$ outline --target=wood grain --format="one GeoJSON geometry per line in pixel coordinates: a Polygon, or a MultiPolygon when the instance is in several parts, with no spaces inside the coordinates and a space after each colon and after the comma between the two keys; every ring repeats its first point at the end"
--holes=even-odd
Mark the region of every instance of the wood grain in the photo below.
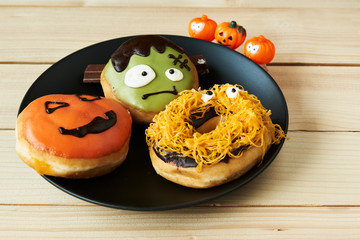
{"type": "Polygon", "coordinates": [[[289,129],[294,130],[319,131],[360,131],[360,81],[357,80],[360,73],[360,67],[330,67],[308,66],[269,66],[269,71],[284,93],[289,109],[290,124],[289,129]]]}
{"type": "Polygon", "coordinates": [[[215,1],[201,0],[194,1],[190,0],[177,1],[179,0],[169,0],[165,2],[160,0],[147,1],[139,0],[126,1],[108,0],[54,0],[50,1],[44,0],[32,0],[31,2],[26,0],[1,0],[0,6],[59,6],[74,7],[72,6],[80,7],[100,7],[104,6],[111,7],[155,7],[153,6],[162,7],[204,7],[204,6],[212,8],[231,8],[235,7],[250,8],[338,8],[360,8],[360,3],[356,0],[333,1],[321,0],[317,1],[315,5],[313,0],[294,1],[280,0],[267,1],[259,0],[219,0],[215,1]]]}
{"type": "Polygon", "coordinates": [[[0,79],[2,87],[0,89],[0,113],[1,117],[0,122],[0,129],[13,129],[15,128],[17,113],[21,102],[23,98],[27,91],[33,83],[50,65],[34,65],[4,64],[0,64],[0,79]]]}
{"type": "Polygon", "coordinates": [[[285,208],[261,208],[257,207],[247,208],[215,208],[209,209],[200,207],[184,209],[173,211],[151,212],[134,212],[110,209],[94,206],[79,206],[70,208],[65,206],[0,206],[0,236],[4,239],[16,239],[20,238],[33,239],[145,239],[189,239],[193,240],[204,239],[230,239],[310,239],[321,239],[338,240],[357,239],[360,234],[360,208],[295,208],[291,207],[285,208]],[[27,224],[19,224],[25,219],[27,224]]]}
{"type": "MultiPolygon", "coordinates": [[[[0,31],[3,35],[0,39],[0,62],[11,63],[15,62],[46,63],[52,63],[77,50],[102,41],[125,36],[141,34],[171,34],[188,36],[187,29],[188,22],[193,18],[204,13],[219,22],[235,20],[246,28],[248,37],[257,36],[261,34],[272,40],[276,47],[276,54],[273,63],[323,63],[351,64],[360,65],[360,57],[356,50],[360,48],[360,31],[353,31],[353,26],[360,25],[360,15],[356,8],[341,9],[281,8],[270,8],[258,9],[237,7],[233,8],[164,8],[132,7],[122,8],[100,7],[96,8],[66,7],[0,7],[0,21],[7,24],[0,24],[0,31]],[[146,22],[133,20],[135,16],[146,16],[146,22]],[[170,25],[164,23],[166,22],[173,23],[170,25]],[[331,26],[330,29],[323,26],[331,26]]],[[[242,46],[238,50],[242,53],[242,46]]]]}
{"type": "Polygon", "coordinates": [[[360,165],[359,160],[360,124],[360,40],[360,13],[360,4],[359,0],[336,1],[318,0],[287,1],[283,0],[265,1],[256,0],[184,1],[137,0],[129,1],[103,0],[1,0],[0,5],[0,116],[0,239],[256,239],[273,239],[358,240],[360,235],[360,165]],[[24,94],[39,75],[55,62],[79,49],[109,39],[138,34],[170,34],[188,36],[187,27],[189,20],[205,13],[219,23],[234,20],[247,29],[248,38],[262,34],[272,40],[276,47],[275,59],[267,68],[283,92],[288,104],[290,118],[289,137],[273,163],[255,180],[225,196],[194,207],[169,211],[151,212],[141,212],[112,209],[94,205],[71,196],[54,187],[21,161],[15,151],[15,124],[17,111],[24,94]]]}

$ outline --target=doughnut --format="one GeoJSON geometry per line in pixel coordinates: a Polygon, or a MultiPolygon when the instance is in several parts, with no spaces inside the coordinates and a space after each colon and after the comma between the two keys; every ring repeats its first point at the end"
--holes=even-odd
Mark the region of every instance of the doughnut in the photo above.
{"type": "Polygon", "coordinates": [[[41,175],[46,175],[67,178],[89,178],[103,175],[112,171],[123,163],[128,152],[132,121],[130,114],[122,105],[113,100],[97,96],[83,95],[49,94],[36,99],[29,104],[18,116],[16,123],[16,151],[22,160],[41,175]]]}
{"type": "Polygon", "coordinates": [[[229,182],[239,177],[261,162],[265,154],[272,144],[278,144],[285,135],[280,126],[272,123],[270,117],[271,111],[264,108],[256,96],[249,94],[241,85],[222,84],[224,85],[215,85],[209,90],[184,90],[179,97],[166,106],[166,109],[155,116],[153,121],[146,130],[146,139],[152,164],[157,174],[175,183],[192,188],[209,188],[229,182]]]}
{"type": "Polygon", "coordinates": [[[105,66],[100,77],[100,81],[105,97],[113,99],[119,102],[130,111],[133,121],[138,123],[147,124],[151,122],[154,115],[165,108],[165,105],[177,97],[179,92],[189,89],[198,87],[198,76],[197,69],[181,47],[163,37],[155,35],[145,35],[132,38],[126,41],[112,54],[111,58],[105,66]]]}

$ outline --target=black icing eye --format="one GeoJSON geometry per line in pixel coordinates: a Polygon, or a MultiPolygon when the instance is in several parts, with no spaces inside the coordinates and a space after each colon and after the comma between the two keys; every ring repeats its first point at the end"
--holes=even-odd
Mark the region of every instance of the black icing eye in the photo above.
{"type": "Polygon", "coordinates": [[[142,76],[147,76],[147,72],[145,71],[143,71],[142,74],[142,76]]]}
{"type": "Polygon", "coordinates": [[[222,36],[223,36],[223,32],[220,32],[219,35],[222,36]]]}
{"type": "Polygon", "coordinates": [[[175,73],[174,69],[170,69],[169,72],[170,74],[174,74],[175,73]]]}
{"type": "Polygon", "coordinates": [[[206,92],[207,95],[212,96],[214,94],[212,90],[211,92],[210,90],[206,92]]]}
{"type": "Polygon", "coordinates": [[[47,114],[51,114],[52,113],[56,110],[60,108],[62,108],[70,106],[68,103],[64,102],[48,101],[46,101],[45,104],[45,110],[47,114]],[[50,107],[51,106],[53,107],[50,107]]]}
{"type": "Polygon", "coordinates": [[[233,40],[231,35],[228,39],[232,41],[233,40]]]}

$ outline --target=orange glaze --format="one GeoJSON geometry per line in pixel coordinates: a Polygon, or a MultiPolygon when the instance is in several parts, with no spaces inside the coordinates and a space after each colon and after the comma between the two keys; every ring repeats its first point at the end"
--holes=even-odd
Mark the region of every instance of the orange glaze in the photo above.
{"type": "MultiPolygon", "coordinates": [[[[23,118],[23,133],[25,138],[32,146],[38,150],[49,152],[50,154],[67,158],[97,158],[120,150],[125,143],[131,133],[131,127],[132,121],[129,112],[122,106],[113,100],[103,98],[93,101],[81,101],[77,96],[73,95],[54,94],[41,97],[30,103],[22,112],[23,118]],[[105,118],[104,114],[112,109],[117,114],[117,120],[114,126],[100,133],[90,133],[81,138],[70,135],[64,135],[59,132],[59,127],[71,129],[85,125],[92,121],[97,116],[105,118]],[[67,102],[69,106],[56,109],[55,111],[50,114],[46,113],[45,101],[58,102],[67,102]]],[[[81,97],[85,97],[92,100],[94,96],[81,95],[81,97]]],[[[49,107],[53,108],[59,105],[55,104],[50,104],[49,107]]]]}

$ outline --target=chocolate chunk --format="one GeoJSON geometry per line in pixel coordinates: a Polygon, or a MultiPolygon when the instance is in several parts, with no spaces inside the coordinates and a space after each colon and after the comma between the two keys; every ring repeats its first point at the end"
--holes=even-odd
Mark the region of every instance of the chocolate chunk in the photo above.
{"type": "Polygon", "coordinates": [[[105,66],[105,64],[90,64],[92,65],[88,65],[84,72],[84,76],[83,81],[85,83],[98,83],[100,82],[100,78],[101,74],[102,71],[105,66]]]}
{"type": "Polygon", "coordinates": [[[195,66],[198,72],[198,74],[202,75],[205,74],[209,73],[208,65],[205,58],[201,55],[196,55],[192,56],[189,56],[190,59],[195,66]]]}

